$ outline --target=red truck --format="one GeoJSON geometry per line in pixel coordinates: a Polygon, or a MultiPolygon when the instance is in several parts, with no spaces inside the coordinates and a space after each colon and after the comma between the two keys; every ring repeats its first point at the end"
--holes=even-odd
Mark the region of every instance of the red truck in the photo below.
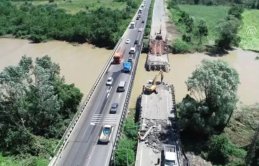
{"type": "Polygon", "coordinates": [[[115,53],[113,57],[113,63],[116,64],[120,64],[121,62],[121,60],[125,52],[125,49],[121,49],[119,48],[115,53]]]}

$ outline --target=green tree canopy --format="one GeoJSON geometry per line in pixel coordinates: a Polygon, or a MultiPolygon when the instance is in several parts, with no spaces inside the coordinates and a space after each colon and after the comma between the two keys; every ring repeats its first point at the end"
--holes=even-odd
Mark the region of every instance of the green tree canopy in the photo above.
{"type": "Polygon", "coordinates": [[[231,68],[227,63],[219,60],[213,61],[203,60],[201,66],[196,69],[188,79],[186,83],[190,95],[187,95],[179,106],[180,108],[180,112],[181,122],[184,128],[188,128],[196,132],[200,132],[204,134],[208,134],[215,131],[222,131],[229,120],[235,107],[238,100],[237,95],[237,90],[239,82],[239,76],[235,69],[231,68]]]}
{"type": "Polygon", "coordinates": [[[202,43],[203,36],[204,37],[208,36],[208,28],[205,21],[203,20],[201,20],[198,22],[196,35],[199,39],[199,44],[203,44],[202,43]]]}
{"type": "Polygon", "coordinates": [[[38,152],[34,144],[34,135],[43,136],[46,138],[60,138],[65,129],[69,119],[77,111],[77,107],[83,95],[80,93],[79,89],[75,88],[73,84],[69,85],[65,84],[64,79],[59,75],[60,71],[60,67],[51,61],[50,57],[46,56],[41,58],[37,58],[34,65],[31,58],[23,56],[18,65],[19,66],[10,66],[5,68],[0,74],[0,140],[1,138],[0,146],[2,150],[14,153],[24,153],[37,154],[38,152]]]}

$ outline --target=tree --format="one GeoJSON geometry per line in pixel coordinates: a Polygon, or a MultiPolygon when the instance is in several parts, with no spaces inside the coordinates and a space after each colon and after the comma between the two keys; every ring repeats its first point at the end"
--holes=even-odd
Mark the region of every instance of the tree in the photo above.
{"type": "Polygon", "coordinates": [[[189,95],[183,100],[179,106],[180,110],[181,123],[185,128],[189,128],[195,132],[199,132],[205,134],[210,134],[216,131],[222,131],[229,121],[236,106],[238,100],[237,95],[237,90],[239,82],[239,78],[238,74],[235,69],[229,67],[227,63],[219,60],[213,61],[203,60],[201,66],[196,69],[188,79],[186,83],[190,95],[189,95]]]}
{"type": "Polygon", "coordinates": [[[232,15],[238,19],[241,20],[242,18],[242,14],[244,10],[244,8],[240,5],[235,5],[231,7],[228,12],[228,15],[232,15]]]}
{"type": "Polygon", "coordinates": [[[229,142],[229,141],[225,135],[221,135],[217,136],[213,136],[210,141],[209,146],[208,158],[212,161],[217,164],[226,164],[228,160],[229,148],[228,150],[229,142]]]}
{"type": "Polygon", "coordinates": [[[244,159],[246,152],[246,151],[236,146],[223,134],[219,135],[215,135],[210,138],[208,150],[208,159],[213,162],[213,163],[219,165],[217,164],[226,165],[228,162],[228,165],[245,165],[244,159]]]}
{"type": "Polygon", "coordinates": [[[202,38],[206,36],[208,36],[208,28],[205,21],[204,20],[200,20],[197,27],[197,33],[196,34],[199,39],[199,44],[202,44],[202,38]]]}
{"type": "Polygon", "coordinates": [[[118,166],[125,166],[132,165],[135,160],[135,155],[134,151],[135,147],[135,142],[131,140],[126,138],[122,138],[119,142],[116,152],[115,161],[115,165],[118,166]]]}
{"type": "Polygon", "coordinates": [[[225,49],[229,49],[233,46],[238,46],[240,42],[240,38],[237,33],[239,29],[241,24],[239,20],[236,18],[232,16],[228,16],[227,19],[219,24],[219,30],[218,28],[219,33],[219,37],[215,42],[218,47],[219,48],[224,50],[225,49]]]}
{"type": "Polygon", "coordinates": [[[46,56],[37,59],[34,66],[32,59],[25,56],[24,55],[17,66],[10,66],[5,68],[0,74],[0,139],[2,140],[0,143],[0,148],[7,152],[15,154],[24,154],[29,153],[34,155],[38,154],[40,150],[36,145],[35,136],[42,136],[46,138],[59,138],[64,131],[64,127],[72,116],[77,111],[77,106],[80,102],[82,95],[79,90],[72,85],[68,85],[64,83],[64,79],[60,75],[60,67],[51,61],[50,57],[46,56]]]}

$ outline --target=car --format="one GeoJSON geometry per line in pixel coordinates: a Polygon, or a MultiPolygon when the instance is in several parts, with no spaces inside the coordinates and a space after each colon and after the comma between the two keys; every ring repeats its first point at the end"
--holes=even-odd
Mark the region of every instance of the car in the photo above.
{"type": "Polygon", "coordinates": [[[113,103],[111,106],[110,113],[112,114],[116,114],[118,107],[118,103],[113,103]]]}
{"type": "Polygon", "coordinates": [[[107,80],[106,84],[107,86],[111,86],[113,82],[113,78],[111,77],[110,76],[107,80]]]}
{"type": "Polygon", "coordinates": [[[138,31],[138,32],[142,32],[143,30],[143,28],[139,28],[138,31]]]}
{"type": "Polygon", "coordinates": [[[127,39],[125,43],[128,44],[130,43],[130,39],[127,39]]]}
{"type": "Polygon", "coordinates": [[[146,21],[142,20],[142,24],[143,23],[146,21]]]}

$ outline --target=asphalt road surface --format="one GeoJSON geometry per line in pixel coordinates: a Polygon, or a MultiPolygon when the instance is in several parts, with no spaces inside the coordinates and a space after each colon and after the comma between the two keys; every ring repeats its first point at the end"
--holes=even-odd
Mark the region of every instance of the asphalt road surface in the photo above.
{"type": "MultiPolygon", "coordinates": [[[[109,165],[110,160],[114,143],[119,125],[120,119],[122,115],[123,107],[126,99],[126,95],[129,88],[129,83],[132,76],[131,73],[122,73],[122,64],[111,64],[108,70],[104,76],[100,81],[93,94],[78,122],[71,134],[66,145],[54,163],[54,165],[63,166],[105,166],[109,165]],[[107,124],[112,125],[114,129],[112,133],[112,136],[108,144],[97,144],[98,140],[100,131],[102,126],[107,124]],[[117,87],[120,81],[126,81],[126,85],[125,92],[116,92],[117,87]],[[115,102],[119,104],[118,110],[116,114],[109,114],[111,104],[115,102]],[[106,79],[111,76],[114,80],[113,83],[112,88],[106,86],[106,79]]],[[[145,6],[140,19],[136,20],[136,14],[132,21],[136,21],[135,29],[127,29],[121,43],[118,48],[123,49],[125,48],[125,53],[123,59],[125,62],[129,57],[129,51],[132,46],[134,46],[134,41],[141,38],[144,33],[144,27],[146,23],[148,14],[148,10],[150,5],[150,0],[146,0],[145,6]],[[131,42],[128,44],[125,43],[128,38],[131,42]],[[143,31],[139,32],[139,28],[143,28],[143,31]],[[144,24],[141,20],[145,20],[144,24]]],[[[139,55],[139,50],[137,50],[133,60],[134,71],[136,66],[135,65],[136,59],[139,55]]]]}

